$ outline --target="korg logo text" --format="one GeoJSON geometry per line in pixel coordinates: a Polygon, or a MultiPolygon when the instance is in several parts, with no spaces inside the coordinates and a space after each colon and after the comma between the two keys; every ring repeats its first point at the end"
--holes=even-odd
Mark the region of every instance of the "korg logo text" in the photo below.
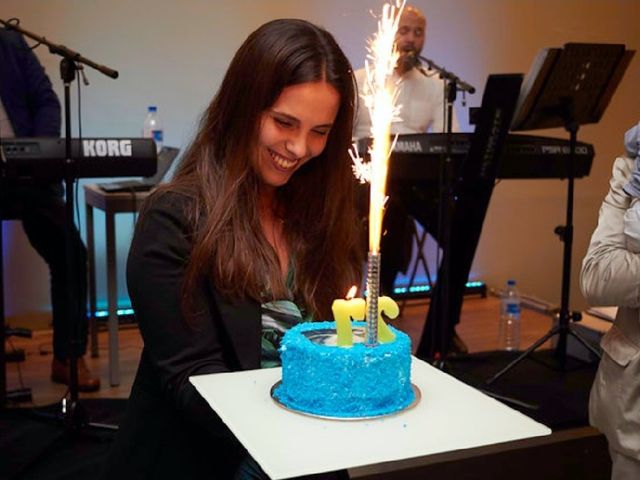
{"type": "Polygon", "coordinates": [[[87,157],[132,157],[132,149],[131,140],[125,139],[120,140],[116,139],[100,140],[90,140],[83,140],[83,154],[87,157]]]}

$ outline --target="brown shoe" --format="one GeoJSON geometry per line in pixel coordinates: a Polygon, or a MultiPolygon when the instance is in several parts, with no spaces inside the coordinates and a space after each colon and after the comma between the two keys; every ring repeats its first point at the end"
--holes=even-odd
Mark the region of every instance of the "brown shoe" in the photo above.
{"type": "MultiPolygon", "coordinates": [[[[82,392],[93,392],[99,390],[100,386],[100,379],[92,375],[85,362],[84,357],[80,357],[77,362],[78,378],[78,390],[82,392]]],[[[69,360],[61,360],[54,357],[52,362],[51,379],[54,382],[69,385],[70,381],[70,373],[69,360]]]]}

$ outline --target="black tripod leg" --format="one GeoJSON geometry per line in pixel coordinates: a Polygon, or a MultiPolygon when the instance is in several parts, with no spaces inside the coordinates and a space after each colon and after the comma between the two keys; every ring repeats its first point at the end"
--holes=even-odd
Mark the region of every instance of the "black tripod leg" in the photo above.
{"type": "Polygon", "coordinates": [[[550,331],[538,340],[505,367],[486,381],[485,384],[490,385],[491,384],[521,361],[549,339],[558,332],[558,327],[553,327],[550,331]]]}
{"type": "Polygon", "coordinates": [[[502,395],[487,390],[479,389],[477,390],[486,395],[501,401],[505,402],[531,410],[539,410],[539,405],[535,404],[528,403],[514,398],[502,395]]]}
{"type": "Polygon", "coordinates": [[[85,425],[90,428],[106,430],[116,431],[120,430],[118,425],[102,423],[98,422],[89,422],[85,425]]]}
{"type": "Polygon", "coordinates": [[[601,359],[602,356],[600,352],[595,348],[574,329],[570,327],[568,330],[568,333],[576,338],[579,342],[599,359],[601,359]]]}
{"type": "Polygon", "coordinates": [[[52,421],[64,424],[72,421],[77,423],[65,424],[66,430],[73,431],[81,431],[85,432],[91,429],[95,430],[118,431],[119,425],[96,422],[92,422],[88,421],[89,416],[83,404],[79,402],[76,403],[68,402],[66,397],[63,401],[62,409],[73,408],[81,408],[80,413],[61,412],[53,413],[49,413],[36,411],[30,412],[33,417],[40,420],[52,421]]]}

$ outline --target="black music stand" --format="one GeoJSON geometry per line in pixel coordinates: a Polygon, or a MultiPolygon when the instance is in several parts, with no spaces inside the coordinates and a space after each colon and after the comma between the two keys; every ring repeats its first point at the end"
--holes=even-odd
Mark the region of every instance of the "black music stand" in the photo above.
{"type": "Polygon", "coordinates": [[[569,334],[600,359],[600,353],[572,328],[571,321],[580,321],[581,313],[569,311],[570,275],[573,232],[574,161],[579,125],[596,123],[600,120],[628,65],[635,52],[626,50],[624,45],[612,44],[590,44],[568,43],[562,48],[546,49],[539,54],[523,88],[519,103],[519,109],[512,126],[512,130],[529,130],[558,127],[563,127],[570,134],[570,144],[567,193],[566,225],[556,227],[555,232],[564,243],[561,300],[558,322],[544,335],[504,368],[487,380],[486,384],[491,384],[552,337],[559,335],[555,353],[559,368],[565,369],[567,353],[567,338],[569,334]]]}

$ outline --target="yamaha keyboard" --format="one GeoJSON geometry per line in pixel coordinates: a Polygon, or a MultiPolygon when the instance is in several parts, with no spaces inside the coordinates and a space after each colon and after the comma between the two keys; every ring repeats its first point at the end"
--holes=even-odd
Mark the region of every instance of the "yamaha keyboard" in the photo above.
{"type": "MultiPolygon", "coordinates": [[[[156,145],[152,139],[130,138],[85,138],[81,140],[72,139],[71,144],[74,163],[73,178],[108,177],[148,176],[155,174],[157,166],[157,158],[156,145]]],[[[12,139],[2,139],[2,163],[3,175],[8,179],[23,179],[58,180],[65,178],[66,152],[65,139],[55,138],[14,138],[12,139]]]]}
{"type": "MultiPolygon", "coordinates": [[[[569,173],[570,146],[568,140],[550,137],[508,134],[502,156],[498,161],[497,178],[510,179],[522,179],[567,178],[569,173]]],[[[399,135],[392,152],[389,170],[389,184],[409,182],[416,183],[438,181],[440,160],[446,152],[446,134],[407,134],[399,135]]],[[[452,133],[451,138],[451,156],[453,164],[453,170],[457,176],[470,148],[472,133],[452,133]]],[[[591,144],[577,142],[573,170],[573,178],[581,178],[589,174],[594,156],[594,150],[591,144]]],[[[358,147],[361,154],[366,151],[369,139],[363,139],[358,142],[358,147]]]]}

